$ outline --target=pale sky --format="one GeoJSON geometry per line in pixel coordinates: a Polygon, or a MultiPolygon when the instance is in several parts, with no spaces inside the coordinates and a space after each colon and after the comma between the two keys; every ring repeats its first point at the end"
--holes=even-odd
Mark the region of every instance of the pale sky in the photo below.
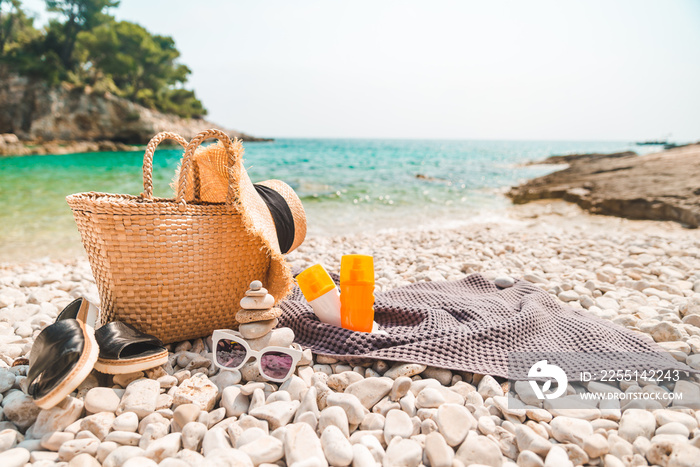
{"type": "MultiPolygon", "coordinates": [[[[193,70],[187,87],[194,89],[208,110],[210,121],[259,136],[302,137],[597,140],[642,140],[670,136],[675,141],[700,140],[700,1],[540,1],[354,0],[350,1],[280,0],[123,0],[115,11],[117,18],[136,22],[155,33],[172,36],[182,54],[181,61],[193,70]]],[[[34,10],[42,9],[43,1],[31,0],[24,3],[34,10]]]]}

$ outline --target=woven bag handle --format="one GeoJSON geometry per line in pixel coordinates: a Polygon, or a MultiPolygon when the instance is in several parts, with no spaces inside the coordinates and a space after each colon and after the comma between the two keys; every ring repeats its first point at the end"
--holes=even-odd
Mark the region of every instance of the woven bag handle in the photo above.
{"type": "Polygon", "coordinates": [[[153,200],[153,184],[152,177],[154,152],[159,144],[166,139],[172,139],[179,143],[182,147],[186,149],[188,142],[178,134],[170,132],[160,132],[151,139],[148,144],[144,154],[143,167],[143,185],[144,187],[143,198],[149,200],[153,200]]]}
{"type": "MultiPolygon", "coordinates": [[[[178,191],[176,201],[178,203],[186,204],[185,197],[188,174],[193,164],[193,159],[195,151],[204,141],[211,138],[215,138],[223,143],[229,158],[229,184],[227,194],[226,204],[232,204],[234,199],[237,198],[237,187],[232,186],[231,173],[231,169],[238,161],[233,160],[234,153],[230,137],[222,131],[217,129],[209,129],[198,133],[189,143],[186,148],[181,167],[178,184],[178,191]]],[[[197,197],[199,181],[195,175],[194,179],[195,187],[195,195],[197,197]]]]}

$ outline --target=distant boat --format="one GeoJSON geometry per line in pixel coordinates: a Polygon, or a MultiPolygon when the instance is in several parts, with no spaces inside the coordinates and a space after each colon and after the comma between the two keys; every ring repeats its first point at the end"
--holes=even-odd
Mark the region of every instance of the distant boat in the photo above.
{"type": "Polygon", "coordinates": [[[668,144],[668,140],[649,140],[651,141],[637,142],[634,144],[638,145],[666,145],[668,144]]]}

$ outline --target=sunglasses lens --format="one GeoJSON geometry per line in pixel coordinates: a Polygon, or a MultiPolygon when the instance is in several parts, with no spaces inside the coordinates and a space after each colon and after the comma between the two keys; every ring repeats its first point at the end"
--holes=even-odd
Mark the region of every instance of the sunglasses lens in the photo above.
{"type": "Polygon", "coordinates": [[[223,366],[229,368],[235,368],[241,366],[245,361],[247,353],[246,348],[242,345],[234,340],[228,339],[222,339],[218,341],[216,349],[216,358],[218,363],[223,366]]]}
{"type": "Polygon", "coordinates": [[[292,370],[293,357],[285,353],[273,351],[269,351],[264,353],[261,357],[260,364],[263,375],[269,378],[281,380],[286,378],[292,370]]]}

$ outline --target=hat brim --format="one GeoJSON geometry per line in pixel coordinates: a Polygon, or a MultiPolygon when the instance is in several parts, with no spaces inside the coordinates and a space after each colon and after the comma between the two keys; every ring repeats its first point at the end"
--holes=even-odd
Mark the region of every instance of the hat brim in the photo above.
{"type": "Polygon", "coordinates": [[[267,186],[283,197],[292,214],[294,225],[294,239],[291,246],[286,253],[293,251],[301,245],[305,238],[307,230],[306,214],[300,199],[294,190],[287,184],[282,181],[273,179],[257,183],[257,185],[267,186]]]}

